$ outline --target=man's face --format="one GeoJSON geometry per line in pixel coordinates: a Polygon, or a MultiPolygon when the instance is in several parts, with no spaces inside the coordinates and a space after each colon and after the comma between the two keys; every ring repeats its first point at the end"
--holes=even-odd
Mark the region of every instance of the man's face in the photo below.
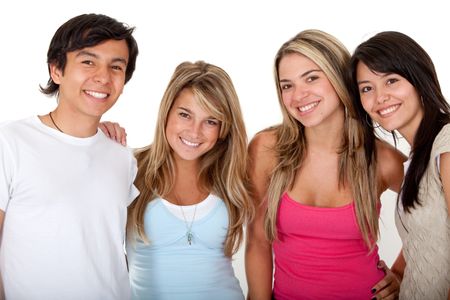
{"type": "Polygon", "coordinates": [[[59,84],[59,111],[63,110],[67,113],[78,116],[82,115],[98,119],[99,120],[104,113],[114,105],[123,90],[125,81],[125,76],[129,55],[128,47],[125,40],[108,40],[95,46],[85,48],[71,52],[68,52],[66,56],[67,60],[64,70],[60,70],[51,64],[51,76],[54,82],[59,84]]]}

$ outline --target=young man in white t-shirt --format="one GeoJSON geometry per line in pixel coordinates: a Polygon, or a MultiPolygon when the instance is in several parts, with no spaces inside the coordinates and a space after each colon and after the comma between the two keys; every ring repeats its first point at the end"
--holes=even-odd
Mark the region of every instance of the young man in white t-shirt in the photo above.
{"type": "Polygon", "coordinates": [[[0,290],[9,299],[128,299],[130,295],[128,276],[123,246],[126,223],[127,207],[138,193],[133,184],[137,169],[135,160],[130,150],[106,137],[98,128],[101,116],[114,105],[134,71],[138,48],[132,35],[133,29],[105,15],[85,14],[70,19],[57,30],[50,44],[47,60],[50,76],[47,86],[40,89],[44,94],[58,96],[57,108],[47,114],[9,123],[0,127],[0,228],[2,232],[0,251],[0,270],[4,288],[0,290]]]}

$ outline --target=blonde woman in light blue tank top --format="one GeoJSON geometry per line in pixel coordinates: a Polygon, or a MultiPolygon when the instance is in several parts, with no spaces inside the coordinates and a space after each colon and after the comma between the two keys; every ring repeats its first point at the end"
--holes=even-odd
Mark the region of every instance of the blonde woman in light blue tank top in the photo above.
{"type": "Polygon", "coordinates": [[[243,300],[244,296],[231,264],[231,257],[239,248],[243,235],[243,225],[251,218],[253,211],[247,192],[246,161],[246,148],[247,142],[244,124],[237,96],[230,78],[221,68],[202,62],[184,62],[177,67],[169,83],[161,103],[154,140],[152,144],[137,151],[138,171],[136,185],[141,193],[129,210],[127,248],[132,294],[132,299],[184,299],[243,300]]]}

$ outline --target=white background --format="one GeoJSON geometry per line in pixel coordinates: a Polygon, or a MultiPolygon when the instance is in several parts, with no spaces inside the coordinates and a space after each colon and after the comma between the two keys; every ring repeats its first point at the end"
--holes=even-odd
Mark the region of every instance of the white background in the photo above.
{"type": "MultiPolygon", "coordinates": [[[[397,30],[410,35],[426,49],[434,61],[444,93],[449,98],[450,60],[448,46],[449,10],[444,8],[445,1],[385,1],[341,0],[252,1],[238,0],[216,1],[182,0],[178,1],[88,0],[67,1],[45,0],[36,1],[4,0],[0,6],[1,45],[0,50],[0,121],[23,118],[31,115],[44,114],[53,109],[56,103],[53,98],[47,98],[38,92],[38,86],[46,84],[48,77],[46,62],[46,54],[49,42],[55,31],[65,20],[82,13],[103,13],[136,27],[135,35],[140,49],[135,73],[117,104],[105,115],[103,119],[117,121],[127,128],[129,147],[140,147],[151,143],[160,99],[174,69],[182,61],[204,60],[222,67],[229,73],[233,80],[241,102],[249,138],[263,128],[280,122],[281,116],[276,95],[272,69],[274,56],[281,44],[302,30],[312,28],[324,30],[340,39],[352,52],[358,44],[377,32],[385,30],[397,30]]],[[[387,192],[382,196],[380,255],[390,265],[396,257],[401,244],[393,223],[395,194],[387,192]]],[[[244,275],[243,246],[234,259],[235,270],[245,293],[248,287],[244,275]]],[[[407,152],[405,143],[401,141],[400,148],[407,152]]]]}

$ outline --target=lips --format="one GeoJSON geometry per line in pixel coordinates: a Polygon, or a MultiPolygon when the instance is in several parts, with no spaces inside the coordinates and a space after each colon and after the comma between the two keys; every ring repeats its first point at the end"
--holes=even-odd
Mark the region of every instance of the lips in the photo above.
{"type": "Polygon", "coordinates": [[[400,104],[394,104],[396,105],[391,105],[385,108],[378,110],[378,114],[383,117],[387,116],[395,112],[400,106],[400,104]]]}
{"type": "Polygon", "coordinates": [[[306,105],[298,107],[298,110],[303,113],[310,111],[318,105],[320,101],[316,101],[311,103],[310,103],[306,105]]]}
{"type": "Polygon", "coordinates": [[[199,146],[200,144],[201,143],[197,143],[189,141],[183,138],[180,138],[181,142],[186,145],[190,147],[194,147],[195,148],[199,146]]]}
{"type": "Polygon", "coordinates": [[[110,94],[99,92],[87,90],[85,90],[84,92],[89,95],[95,98],[100,99],[104,99],[108,97],[109,95],[110,94]]]}

